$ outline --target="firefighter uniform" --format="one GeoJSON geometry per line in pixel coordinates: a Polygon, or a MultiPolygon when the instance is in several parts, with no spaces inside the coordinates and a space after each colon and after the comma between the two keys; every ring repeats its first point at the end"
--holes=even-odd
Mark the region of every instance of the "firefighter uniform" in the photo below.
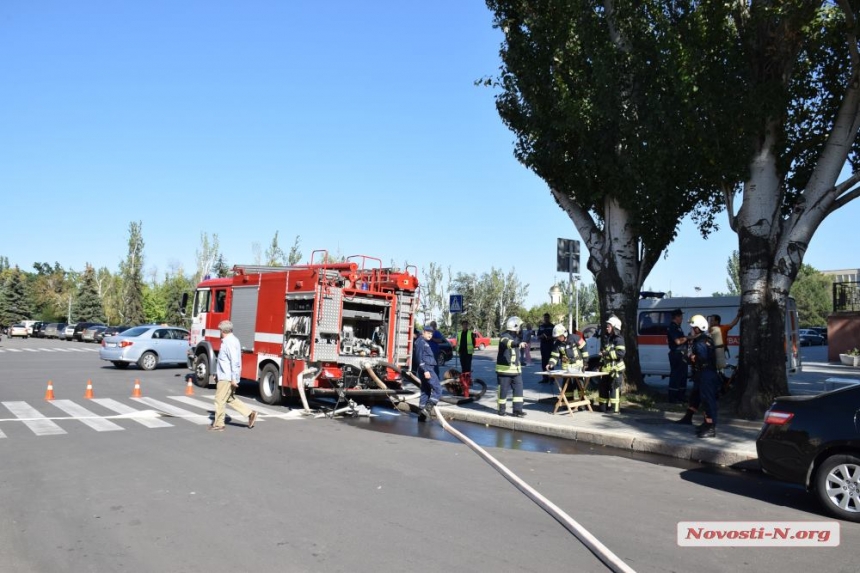
{"type": "Polygon", "coordinates": [[[698,334],[692,341],[691,358],[693,371],[694,385],[699,391],[702,406],[706,413],[705,423],[698,427],[697,434],[700,438],[715,437],[715,431],[718,413],[718,394],[721,384],[716,365],[716,348],[713,340],[704,330],[700,330],[698,334]]]}
{"type": "MultiPolygon", "coordinates": [[[[440,399],[442,390],[440,381],[435,371],[437,367],[435,357],[428,341],[429,336],[425,335],[416,338],[415,343],[414,355],[417,363],[416,372],[421,382],[421,394],[419,400],[419,421],[423,421],[432,414],[433,409],[440,399]]],[[[428,325],[423,332],[432,334],[434,329],[428,325]]]]}
{"type": "Polygon", "coordinates": [[[677,321],[678,317],[683,317],[683,312],[680,308],[671,312],[672,319],[668,327],[667,336],[670,371],[668,389],[668,402],[673,403],[684,403],[687,385],[687,350],[686,339],[680,325],[677,321]]]}
{"type": "Polygon", "coordinates": [[[524,403],[523,390],[522,369],[518,357],[518,350],[521,343],[519,333],[522,323],[518,317],[511,317],[506,322],[506,331],[500,335],[499,346],[496,364],[496,370],[498,382],[497,397],[498,414],[502,416],[506,415],[506,407],[509,393],[512,393],[512,414],[516,417],[526,416],[523,410],[524,403]]]}
{"type": "Polygon", "coordinates": [[[625,344],[620,332],[621,328],[621,322],[617,317],[613,316],[606,321],[606,332],[602,340],[602,348],[600,354],[600,371],[608,374],[601,378],[598,387],[598,404],[601,412],[620,413],[620,393],[623,382],[625,344]]]}
{"type": "MultiPolygon", "coordinates": [[[[574,334],[565,335],[561,333],[555,340],[547,366],[548,371],[554,369],[556,365],[559,365],[561,370],[583,370],[588,361],[589,355],[581,338],[574,334]]],[[[574,390],[569,390],[566,394],[567,398],[575,397],[574,390]]],[[[560,326],[556,324],[556,329],[560,326]]]]}

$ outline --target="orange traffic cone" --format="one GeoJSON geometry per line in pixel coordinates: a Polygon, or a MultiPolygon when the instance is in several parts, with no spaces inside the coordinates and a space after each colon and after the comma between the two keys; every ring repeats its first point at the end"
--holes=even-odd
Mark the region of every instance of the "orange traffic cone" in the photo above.
{"type": "Polygon", "coordinates": [[[194,391],[192,382],[191,378],[189,378],[186,385],[185,395],[188,396],[192,396],[194,395],[194,391]]]}
{"type": "Polygon", "coordinates": [[[88,380],[86,389],[84,397],[86,399],[90,399],[94,398],[93,388],[91,380],[88,380]]]}
{"type": "Polygon", "coordinates": [[[54,395],[52,382],[53,381],[49,380],[45,396],[45,400],[52,400],[54,399],[54,395]]]}
{"type": "Polygon", "coordinates": [[[141,391],[140,384],[138,379],[136,379],[135,382],[134,388],[132,393],[132,397],[140,397],[142,396],[141,391]]]}

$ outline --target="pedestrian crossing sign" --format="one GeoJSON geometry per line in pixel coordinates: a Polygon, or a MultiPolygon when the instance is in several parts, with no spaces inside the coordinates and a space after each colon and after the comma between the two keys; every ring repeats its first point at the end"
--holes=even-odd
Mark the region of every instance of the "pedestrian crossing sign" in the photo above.
{"type": "Polygon", "coordinates": [[[449,308],[449,313],[463,313],[463,308],[462,295],[450,295],[449,308]]]}

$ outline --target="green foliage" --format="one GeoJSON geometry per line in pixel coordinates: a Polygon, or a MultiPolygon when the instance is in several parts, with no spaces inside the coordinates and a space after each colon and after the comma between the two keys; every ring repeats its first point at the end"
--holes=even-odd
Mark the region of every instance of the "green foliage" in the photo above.
{"type": "Polygon", "coordinates": [[[146,319],[144,307],[143,278],[143,255],[144,243],[142,235],[142,224],[138,222],[131,222],[129,226],[128,252],[127,257],[120,267],[120,273],[122,277],[122,293],[120,303],[120,317],[122,323],[131,325],[144,323],[146,319]]]}
{"type": "Polygon", "coordinates": [[[72,303],[71,313],[73,322],[83,321],[94,322],[103,322],[106,320],[98,289],[95,271],[92,266],[87,265],[82,277],[77,293],[72,303]]]}
{"type": "Polygon", "coordinates": [[[5,277],[0,292],[0,324],[7,325],[11,325],[23,320],[31,319],[32,311],[31,299],[25,284],[25,278],[17,266],[4,273],[5,277]]]}
{"type": "Polygon", "coordinates": [[[803,263],[789,294],[795,298],[797,306],[800,328],[825,325],[827,321],[827,317],[832,311],[832,278],[821,273],[809,265],[803,263]]]}

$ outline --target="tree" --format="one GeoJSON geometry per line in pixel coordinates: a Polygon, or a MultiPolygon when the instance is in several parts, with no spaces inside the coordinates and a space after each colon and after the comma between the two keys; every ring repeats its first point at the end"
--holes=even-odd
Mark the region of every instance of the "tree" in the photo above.
{"type": "Polygon", "coordinates": [[[213,267],[217,261],[223,262],[223,258],[219,252],[219,239],[217,234],[213,234],[211,240],[205,232],[201,234],[201,243],[200,248],[196,251],[197,263],[196,273],[192,279],[195,285],[201,281],[206,276],[213,272],[213,267]]]}
{"type": "MultiPolygon", "coordinates": [[[[635,324],[639,290],[663,251],[676,236],[679,222],[690,213],[705,236],[713,228],[718,186],[743,168],[743,153],[713,135],[736,136],[739,128],[730,122],[741,113],[730,89],[711,85],[708,78],[726,65],[711,56],[711,42],[729,23],[711,18],[721,13],[707,2],[645,0],[641,2],[572,0],[486,0],[494,15],[494,25],[503,32],[501,75],[483,81],[500,89],[495,105],[505,124],[516,134],[515,157],[547,183],[551,196],[571,219],[589,251],[587,267],[595,276],[602,315],[617,314],[625,325],[635,324]],[[704,105],[713,99],[722,103],[719,113],[704,105]],[[711,91],[699,90],[706,83],[711,91]]],[[[624,328],[628,380],[635,386],[642,380],[634,329],[624,328]]]]}
{"type": "Polygon", "coordinates": [[[268,266],[285,266],[287,262],[287,255],[281,248],[278,243],[278,232],[276,231],[271,243],[265,254],[265,260],[264,264],[268,266]]]}
{"type": "Polygon", "coordinates": [[[726,280],[728,292],[714,292],[712,296],[740,296],[740,269],[739,254],[737,250],[734,250],[728,260],[726,268],[728,276],[726,280]]]}
{"type": "Polygon", "coordinates": [[[811,239],[826,217],[860,196],[857,134],[860,127],[860,67],[855,0],[811,2],[744,2],[731,5],[729,33],[712,47],[722,60],[743,62],[742,73],[732,77],[717,73],[711,81],[728,83],[746,112],[735,120],[744,123],[742,141],[748,167],[742,179],[724,188],[729,224],[738,235],[743,316],[738,380],[742,383],[738,411],[748,418],[759,418],[775,397],[788,393],[783,335],[786,299],[802,269],[804,254],[811,239]],[[845,181],[837,182],[847,161],[854,171],[845,181]]]}
{"type": "Polygon", "coordinates": [[[300,241],[300,236],[297,235],[295,238],[294,243],[290,249],[289,256],[288,254],[287,261],[288,265],[294,265],[300,262],[302,257],[302,253],[299,249],[300,241]]]}
{"type": "Polygon", "coordinates": [[[809,265],[803,264],[795,280],[792,285],[790,294],[796,301],[799,323],[801,328],[826,325],[827,317],[832,309],[832,278],[821,273],[809,265]]]}
{"type": "Polygon", "coordinates": [[[0,292],[0,324],[7,325],[11,325],[24,320],[31,319],[32,307],[29,295],[26,288],[24,275],[17,266],[8,271],[2,286],[2,292],[0,292]]]}
{"type": "Polygon", "coordinates": [[[87,264],[80,284],[72,304],[72,316],[74,321],[99,322],[104,322],[105,318],[102,304],[99,296],[95,270],[91,265],[87,264]]]}
{"type": "Polygon", "coordinates": [[[132,325],[144,323],[147,319],[144,311],[143,274],[143,253],[144,243],[141,230],[142,226],[141,222],[131,222],[129,226],[128,253],[126,259],[120,266],[120,273],[122,277],[122,293],[120,305],[120,315],[123,323],[132,325]]]}
{"type": "Polygon", "coordinates": [[[230,276],[231,272],[231,268],[226,262],[223,255],[219,253],[211,269],[212,274],[216,277],[220,278],[224,278],[230,276]]]}

